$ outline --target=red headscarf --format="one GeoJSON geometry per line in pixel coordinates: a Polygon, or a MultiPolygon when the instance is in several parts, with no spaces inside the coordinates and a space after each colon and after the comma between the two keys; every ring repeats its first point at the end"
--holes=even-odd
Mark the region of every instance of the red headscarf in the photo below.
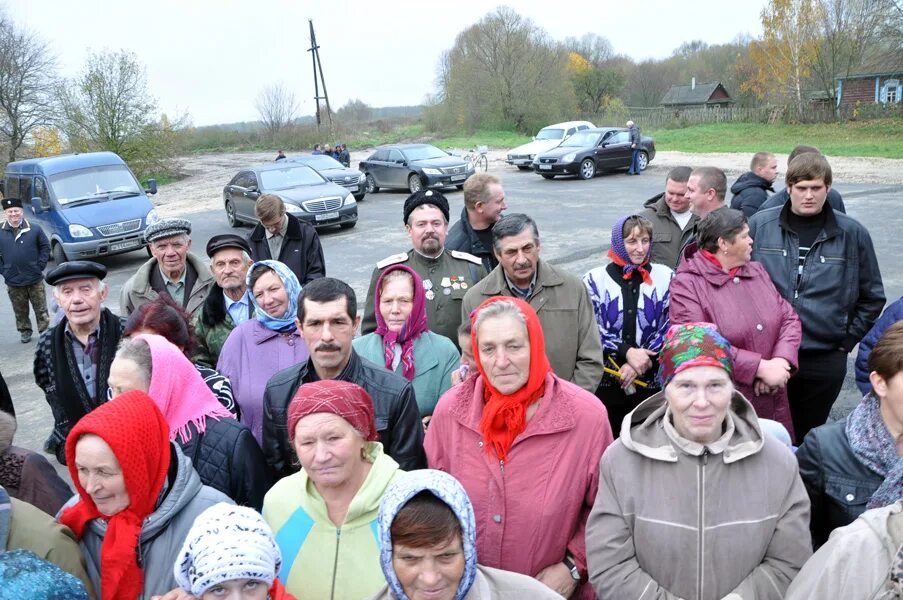
{"type": "Polygon", "coordinates": [[[423,332],[429,331],[425,307],[425,294],[422,278],[413,270],[409,267],[400,264],[391,266],[384,270],[377,281],[375,297],[375,314],[377,325],[375,332],[383,338],[385,362],[386,369],[392,370],[394,358],[394,349],[396,342],[402,346],[401,359],[403,376],[409,381],[413,381],[415,374],[415,367],[413,355],[413,349],[414,343],[423,332]],[[394,271],[403,271],[409,273],[413,279],[413,306],[412,311],[400,332],[392,332],[388,328],[380,310],[380,305],[382,290],[382,285],[387,275],[394,271]]]}
{"type": "Polygon", "coordinates": [[[66,453],[68,468],[80,500],[61,514],[59,521],[70,528],[80,540],[88,521],[99,518],[108,521],[107,530],[101,546],[101,586],[102,600],[111,600],[140,597],[143,589],[143,573],[137,562],[137,546],[143,520],[155,510],[156,501],[161,491],[170,465],[169,428],[165,419],[153,400],[142,391],[130,391],[102,405],[82,418],[69,433],[66,443],[66,453]],[[109,445],[121,467],[131,504],[112,517],[100,513],[91,497],[81,485],[75,463],[75,447],[80,438],[88,434],[97,435],[109,445]]]}
{"type": "Polygon", "coordinates": [[[516,298],[501,296],[495,296],[483,302],[471,315],[472,331],[472,347],[474,358],[484,386],[484,408],[480,424],[481,431],[487,444],[487,450],[492,447],[500,459],[505,460],[508,452],[516,437],[526,428],[527,422],[526,417],[527,407],[543,395],[546,376],[551,370],[544,348],[544,337],[540,321],[535,311],[528,303],[516,298]],[[530,354],[530,370],[527,382],[524,386],[512,394],[506,395],[495,389],[490,383],[480,359],[478,336],[476,322],[479,312],[490,304],[501,301],[514,303],[526,320],[530,354]]]}
{"type": "Polygon", "coordinates": [[[287,410],[287,421],[289,440],[293,442],[298,421],[304,417],[314,413],[331,413],[341,417],[347,421],[369,441],[378,441],[372,397],[363,388],[353,383],[339,380],[319,380],[299,386],[287,410]]]}

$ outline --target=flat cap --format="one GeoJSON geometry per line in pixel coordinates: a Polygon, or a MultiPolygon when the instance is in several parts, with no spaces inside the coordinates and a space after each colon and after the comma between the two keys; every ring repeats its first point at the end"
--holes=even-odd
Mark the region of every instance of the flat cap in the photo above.
{"type": "Polygon", "coordinates": [[[23,208],[22,201],[17,198],[3,198],[1,202],[3,210],[10,208],[23,208]]]}
{"type": "Polygon", "coordinates": [[[192,229],[191,222],[185,219],[175,218],[163,219],[149,226],[145,230],[145,239],[150,242],[177,235],[186,234],[190,234],[192,229]]]}
{"type": "Polygon", "coordinates": [[[431,204],[436,206],[443,214],[447,223],[450,217],[450,211],[448,201],[444,195],[437,191],[429,190],[420,190],[410,195],[405,201],[403,208],[403,223],[407,224],[409,216],[413,210],[419,206],[426,204],[431,204]]]}
{"type": "Polygon", "coordinates": [[[104,265],[91,261],[86,261],[76,260],[62,263],[48,272],[46,276],[46,281],[48,285],[55,286],[65,281],[73,279],[96,278],[103,281],[107,274],[107,270],[104,265]]]}
{"type": "Polygon", "coordinates": [[[250,255],[251,251],[248,242],[241,236],[234,234],[221,234],[212,237],[207,243],[206,250],[208,257],[212,258],[215,253],[220,250],[226,248],[235,248],[243,251],[250,255]]]}

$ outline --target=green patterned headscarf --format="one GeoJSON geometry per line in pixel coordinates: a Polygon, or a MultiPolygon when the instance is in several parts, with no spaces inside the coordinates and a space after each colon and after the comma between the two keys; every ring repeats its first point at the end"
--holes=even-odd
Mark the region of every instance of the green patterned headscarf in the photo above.
{"type": "Polygon", "coordinates": [[[704,366],[722,367],[728,374],[732,376],[732,349],[730,344],[717,330],[716,326],[710,323],[698,322],[671,326],[666,335],[666,339],[661,351],[659,360],[660,364],[659,378],[663,387],[669,383],[677,373],[693,367],[704,366]]]}

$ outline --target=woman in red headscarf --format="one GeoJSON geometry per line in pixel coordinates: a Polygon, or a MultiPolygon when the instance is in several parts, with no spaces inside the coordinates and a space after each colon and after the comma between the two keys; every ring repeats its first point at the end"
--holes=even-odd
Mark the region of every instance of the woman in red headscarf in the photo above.
{"type": "Polygon", "coordinates": [[[461,482],[473,503],[477,525],[477,552],[481,564],[530,575],[567,598],[590,599],[596,597],[586,582],[585,525],[598,488],[598,463],[613,439],[605,408],[594,395],[553,374],[545,353],[543,332],[538,318],[531,305],[511,297],[494,297],[485,301],[472,316],[472,345],[478,373],[450,390],[441,398],[433,414],[424,444],[430,467],[448,472],[461,482]]]}
{"type": "Polygon", "coordinates": [[[182,544],[196,517],[207,508],[219,502],[233,503],[225,495],[202,484],[190,461],[169,439],[169,426],[153,400],[142,391],[130,391],[102,405],[81,419],[70,432],[66,444],[67,465],[78,494],[62,510],[58,520],[74,531],[87,563],[88,574],[102,600],[139,599],[146,600],[176,587],[173,567],[182,544]]]}

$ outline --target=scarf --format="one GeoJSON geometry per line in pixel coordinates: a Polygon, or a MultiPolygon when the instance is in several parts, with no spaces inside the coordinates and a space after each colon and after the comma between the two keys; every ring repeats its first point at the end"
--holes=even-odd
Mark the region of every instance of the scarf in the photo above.
{"type": "Polygon", "coordinates": [[[250,294],[250,298],[257,320],[268,329],[282,333],[287,333],[295,330],[297,317],[298,300],[302,287],[297,277],[284,263],[274,260],[263,260],[254,263],[248,270],[246,282],[249,290],[251,289],[251,277],[255,269],[261,266],[266,266],[273,270],[281,281],[285,289],[288,301],[286,312],[280,317],[273,317],[267,314],[258,304],[252,290],[250,294]]]}
{"type": "Polygon", "coordinates": [[[375,314],[377,325],[375,333],[382,336],[386,368],[391,371],[394,359],[394,349],[396,344],[400,344],[402,348],[401,357],[402,371],[404,378],[412,382],[416,373],[414,361],[414,342],[425,332],[429,331],[425,307],[425,293],[421,277],[408,266],[398,264],[391,266],[384,270],[377,281],[375,297],[375,314]],[[380,306],[382,290],[382,284],[388,274],[394,271],[405,271],[413,277],[413,308],[401,331],[393,332],[389,330],[381,313],[380,306]]]}
{"type": "Polygon", "coordinates": [[[884,481],[873,494],[868,502],[867,509],[879,508],[900,500],[903,489],[903,460],[897,453],[896,442],[886,428],[880,412],[880,401],[874,392],[869,392],[850,414],[847,420],[845,430],[854,454],[859,461],[871,470],[884,477],[884,481]]]}
{"type": "Polygon", "coordinates": [[[622,268],[623,274],[623,279],[630,280],[634,272],[639,272],[644,282],[648,285],[652,285],[652,279],[650,274],[646,268],[650,261],[652,245],[651,241],[646,255],[642,264],[637,265],[632,262],[628,253],[624,242],[623,227],[625,222],[629,219],[638,215],[628,215],[619,219],[612,227],[611,240],[611,247],[607,254],[608,258],[618,266],[622,268]]]}
{"type": "Polygon", "coordinates": [[[78,502],[62,512],[57,521],[73,530],[77,540],[81,538],[88,523],[95,519],[104,519],[107,523],[107,529],[101,545],[101,600],[115,600],[139,597],[143,589],[143,572],[137,562],[137,549],[144,519],[153,513],[170,465],[169,428],[163,416],[151,398],[143,392],[135,390],[125,393],[102,405],[81,419],[73,428],[66,441],[66,453],[68,468],[79,497],[78,502]],[[98,435],[110,446],[121,467],[130,500],[129,506],[112,516],[101,515],[90,496],[81,485],[75,463],[76,444],[86,434],[98,435]]]}
{"type": "Polygon", "coordinates": [[[152,360],[152,373],[149,394],[166,419],[170,429],[169,440],[174,441],[178,435],[180,445],[188,444],[192,437],[192,428],[188,425],[192,423],[200,435],[206,431],[206,419],[210,417],[216,419],[232,417],[232,413],[221,404],[204,381],[197,369],[176,346],[161,336],[149,334],[143,334],[135,337],[146,342],[150,349],[152,360]]]}
{"type": "Polygon", "coordinates": [[[484,301],[472,315],[472,348],[476,365],[484,384],[484,408],[480,423],[481,432],[486,442],[486,450],[494,449],[500,460],[506,460],[508,451],[519,434],[523,432],[527,424],[526,415],[527,407],[541,397],[545,390],[545,379],[551,368],[544,349],[544,337],[540,321],[532,306],[520,299],[504,296],[495,296],[484,301]],[[530,371],[527,382],[523,387],[512,394],[506,395],[495,389],[490,383],[480,359],[476,321],[480,310],[497,301],[511,302],[516,305],[526,320],[530,354],[530,371]]]}
{"type": "Polygon", "coordinates": [[[365,389],[353,382],[337,380],[319,380],[300,385],[287,408],[287,424],[289,441],[293,443],[298,422],[304,417],[314,413],[329,413],[337,415],[346,421],[368,441],[374,442],[379,440],[372,398],[365,389]]]}
{"type": "Polygon", "coordinates": [[[670,326],[659,355],[659,366],[658,381],[662,387],[667,386],[675,375],[687,369],[702,366],[712,366],[724,369],[732,378],[733,374],[732,349],[730,343],[720,334],[714,324],[702,322],[696,322],[670,326]]]}
{"type": "MultiPolygon", "coordinates": [[[[704,249],[700,249],[700,253],[703,258],[707,261],[715,266],[720,270],[723,271],[723,266],[721,262],[716,255],[704,249]]],[[[739,266],[731,269],[727,272],[730,277],[734,277],[739,270],[740,268],[739,266]]]]}

